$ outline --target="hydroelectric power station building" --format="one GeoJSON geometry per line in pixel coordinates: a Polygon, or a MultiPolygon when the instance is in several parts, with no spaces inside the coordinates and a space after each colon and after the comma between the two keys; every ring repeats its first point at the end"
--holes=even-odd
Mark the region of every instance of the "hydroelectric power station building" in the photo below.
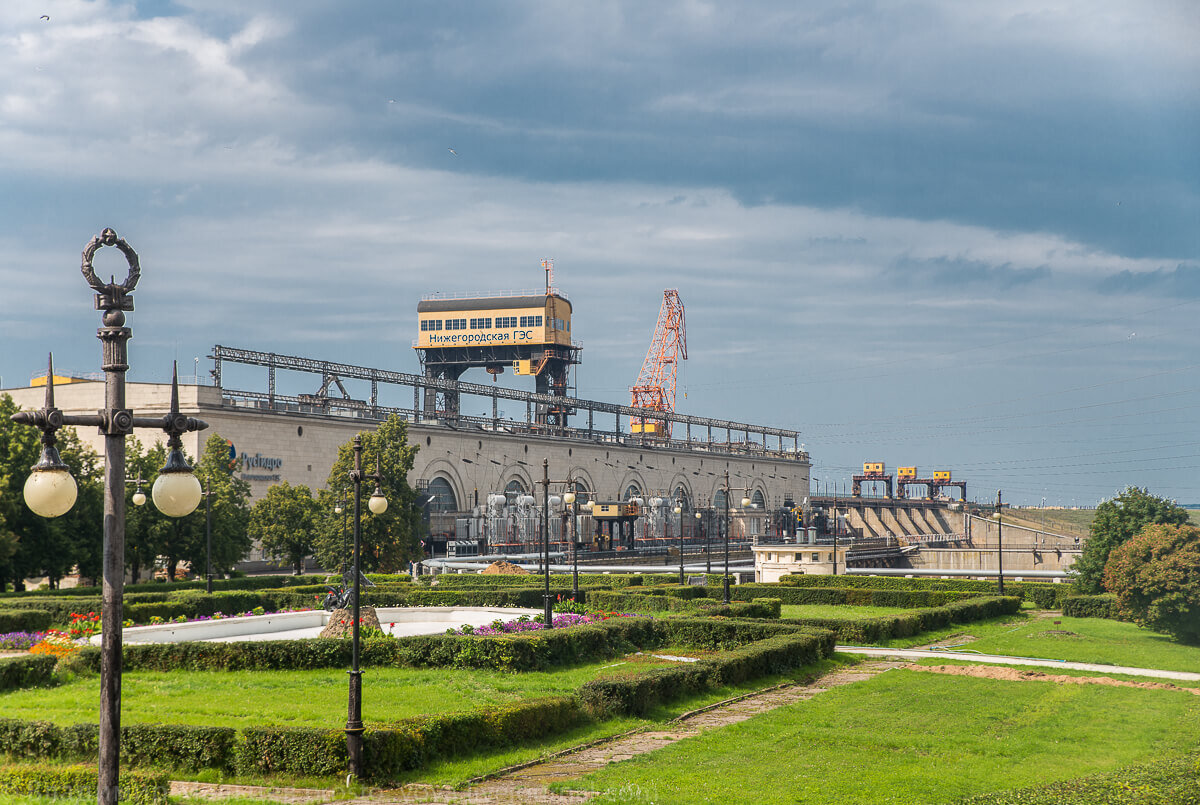
{"type": "MultiPolygon", "coordinates": [[[[208,431],[183,435],[185,449],[196,457],[214,432],[227,439],[236,457],[236,473],[249,482],[255,499],[279,481],[323,487],[339,446],[394,413],[407,420],[410,443],[419,448],[408,483],[429,496],[430,547],[437,555],[475,545],[480,552],[519,552],[535,538],[543,460],[548,460],[551,479],[573,479],[580,501],[636,501],[638,515],[605,548],[636,547],[678,538],[680,521],[689,541],[714,524],[711,513],[723,510],[726,472],[733,509],[748,499],[737,527],[746,538],[769,530],[771,513],[798,506],[808,495],[810,463],[796,431],[572,397],[570,369],[580,361],[581,347],[571,339],[571,303],[548,283],[545,293],[494,294],[465,298],[429,297],[418,303],[416,349],[424,372],[417,374],[217,345],[212,350],[211,384],[183,384],[180,389],[181,412],[209,422],[208,431]],[[493,381],[506,371],[535,377],[535,391],[517,390],[493,381]],[[477,367],[492,373],[493,383],[462,382],[465,370],[477,367]],[[239,389],[226,381],[233,365],[239,377],[260,378],[239,389]],[[659,422],[661,427],[634,432],[634,423],[659,422]],[[276,389],[281,385],[310,389],[288,395],[276,389]]],[[[56,376],[56,404],[66,413],[93,412],[103,406],[103,382],[56,376]]],[[[129,383],[126,404],[142,417],[168,411],[170,384],[129,383]]],[[[41,408],[44,393],[36,377],[30,387],[4,390],[24,409],[41,408]]],[[[580,519],[581,540],[594,538],[597,523],[590,516],[580,519]]],[[[84,428],[78,436],[102,453],[103,438],[84,428]]],[[[161,439],[162,433],[139,431],[134,435],[146,445],[161,439]]],[[[566,491],[558,483],[551,494],[566,491]]]]}

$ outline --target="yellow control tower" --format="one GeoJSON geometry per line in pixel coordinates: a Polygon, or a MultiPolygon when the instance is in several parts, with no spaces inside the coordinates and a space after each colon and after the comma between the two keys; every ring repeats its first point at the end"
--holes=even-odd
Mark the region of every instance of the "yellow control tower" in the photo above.
{"type": "MultiPolygon", "coordinates": [[[[422,299],[417,305],[418,337],[414,345],[427,378],[457,380],[469,368],[482,367],[495,377],[509,368],[517,375],[535,376],[537,393],[559,396],[567,396],[570,367],[578,363],[581,348],[571,340],[571,302],[552,285],[552,261],[542,261],[547,274],[546,292],[502,292],[461,297],[434,295],[422,299]]],[[[449,416],[458,415],[459,403],[457,393],[426,389],[424,406],[427,411],[439,411],[449,416]]],[[[565,406],[538,405],[537,423],[564,426],[569,412],[565,406]]]]}

